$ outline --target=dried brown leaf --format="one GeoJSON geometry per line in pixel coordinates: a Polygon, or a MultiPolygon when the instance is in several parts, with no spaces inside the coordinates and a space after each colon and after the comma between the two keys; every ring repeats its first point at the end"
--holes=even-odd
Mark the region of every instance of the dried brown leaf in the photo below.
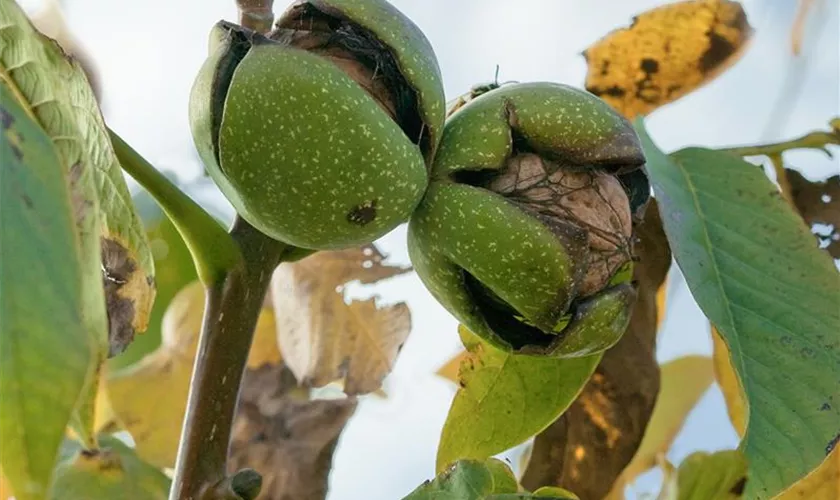
{"type": "Polygon", "coordinates": [[[228,465],[231,473],[246,467],[256,469],[264,478],[259,500],[322,500],[326,494],[333,453],[341,432],[356,408],[356,398],[307,401],[305,393],[301,394],[294,376],[282,363],[246,371],[238,411],[234,421],[231,450],[228,465]]]}
{"type": "Polygon", "coordinates": [[[835,175],[822,182],[812,182],[801,175],[798,171],[791,169],[785,169],[791,190],[790,195],[797,209],[808,225],[821,224],[832,228],[831,231],[818,231],[818,237],[821,243],[833,258],[840,258],[840,175],[835,175]]]}
{"type": "Polygon", "coordinates": [[[584,51],[588,66],[585,88],[605,100],[629,119],[646,114],[687,94],[712,80],[739,59],[753,32],[740,3],[727,0],[690,0],[662,6],[636,16],[631,26],[613,31],[584,51]]]}
{"type": "Polygon", "coordinates": [[[374,392],[380,388],[382,381],[390,371],[397,356],[410,331],[410,313],[406,304],[402,303],[378,308],[375,299],[345,303],[342,289],[348,283],[355,280],[367,284],[405,273],[410,269],[384,264],[384,256],[372,245],[356,249],[317,253],[298,262],[283,264],[277,268],[272,279],[271,293],[276,319],[278,338],[285,362],[302,385],[319,387],[344,378],[344,391],[350,395],[374,392]]]}
{"type": "Polygon", "coordinates": [[[561,486],[575,492],[583,500],[601,500],[610,490],[612,485],[636,453],[653,410],[659,389],[660,375],[655,353],[657,322],[657,293],[665,279],[671,262],[671,256],[656,205],[653,200],[647,208],[644,221],[635,229],[639,238],[635,250],[639,258],[634,271],[634,278],[640,287],[630,325],[621,340],[605,354],[595,373],[577,400],[563,416],[536,437],[530,462],[522,478],[522,485],[530,491],[545,485],[561,486]]]}

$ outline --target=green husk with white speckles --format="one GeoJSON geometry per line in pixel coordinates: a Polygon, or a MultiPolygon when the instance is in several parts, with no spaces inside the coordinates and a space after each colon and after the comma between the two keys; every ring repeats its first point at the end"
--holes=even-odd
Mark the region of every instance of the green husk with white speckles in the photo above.
{"type": "Polygon", "coordinates": [[[424,125],[422,144],[426,159],[430,162],[434,155],[444,123],[445,113],[444,91],[440,69],[431,44],[417,25],[386,0],[302,0],[292,5],[277,21],[278,26],[292,26],[299,27],[297,15],[302,8],[309,7],[341,20],[349,21],[372,34],[386,47],[393,56],[404,79],[416,94],[417,110],[424,125]]]}
{"type": "Polygon", "coordinates": [[[286,45],[221,21],[210,38],[213,51],[198,75],[191,98],[190,114],[196,145],[209,173],[242,218],[267,235],[297,247],[324,250],[357,246],[374,241],[408,219],[420,200],[429,180],[423,152],[362,85],[328,58],[286,45]]]}
{"type": "Polygon", "coordinates": [[[635,292],[626,270],[632,270],[630,194],[614,174],[632,172],[645,162],[630,124],[604,103],[588,93],[555,83],[509,84],[480,95],[455,112],[446,123],[427,194],[412,217],[409,227],[409,253],[419,277],[442,305],[471,330],[498,348],[523,354],[563,357],[581,357],[604,351],[619,340],[627,326],[635,292]]]}

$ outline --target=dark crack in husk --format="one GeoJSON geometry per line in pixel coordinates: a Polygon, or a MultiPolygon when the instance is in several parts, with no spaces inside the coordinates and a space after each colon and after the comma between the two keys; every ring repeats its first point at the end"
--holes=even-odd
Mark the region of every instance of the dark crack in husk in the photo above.
{"type": "Polygon", "coordinates": [[[310,2],[302,2],[291,7],[276,23],[275,28],[268,36],[272,40],[320,55],[331,61],[364,88],[369,95],[392,117],[411,141],[427,151],[430,146],[427,142],[429,134],[424,134],[424,126],[419,112],[417,94],[404,77],[392,51],[371,32],[348,19],[339,11],[324,6],[321,10],[310,2]]]}

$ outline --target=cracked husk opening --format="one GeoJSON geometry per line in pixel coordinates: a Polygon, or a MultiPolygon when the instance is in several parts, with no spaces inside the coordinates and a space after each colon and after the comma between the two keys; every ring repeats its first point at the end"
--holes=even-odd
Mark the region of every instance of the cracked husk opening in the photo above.
{"type": "Polygon", "coordinates": [[[388,47],[376,38],[375,34],[342,17],[340,12],[324,12],[309,3],[301,3],[289,9],[276,23],[276,28],[268,36],[272,40],[319,55],[331,61],[361,86],[400,127],[412,142],[419,145],[423,139],[423,124],[419,114],[416,94],[403,76],[399,65],[388,47]]]}
{"type": "Polygon", "coordinates": [[[631,261],[632,221],[629,201],[625,191],[616,177],[595,169],[581,170],[570,170],[530,152],[516,154],[510,158],[503,169],[484,183],[484,187],[504,196],[524,209],[537,214],[559,225],[572,225],[586,231],[589,246],[587,271],[578,291],[578,297],[588,297],[605,288],[619,269],[631,261]]]}

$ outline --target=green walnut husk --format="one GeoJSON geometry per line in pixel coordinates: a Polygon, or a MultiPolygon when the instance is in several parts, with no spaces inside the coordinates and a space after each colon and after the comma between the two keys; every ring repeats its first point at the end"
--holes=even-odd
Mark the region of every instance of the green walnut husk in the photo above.
{"type": "Polygon", "coordinates": [[[194,84],[190,101],[190,119],[195,143],[208,172],[241,217],[270,237],[301,248],[320,250],[341,249],[369,243],[407,220],[423,196],[445,116],[442,82],[437,62],[429,42],[412,22],[384,0],[297,1],[278,19],[275,29],[265,36],[226,22],[218,22],[211,35],[211,51],[194,84]]]}
{"type": "Polygon", "coordinates": [[[521,354],[576,358],[604,351],[616,343],[628,325],[635,294],[632,278],[632,227],[647,203],[651,191],[643,171],[644,157],[632,125],[596,96],[564,85],[552,83],[507,84],[476,97],[452,114],[445,126],[426,195],[410,220],[408,241],[410,256],[418,275],[437,300],[464,325],[496,347],[521,354]]]}

